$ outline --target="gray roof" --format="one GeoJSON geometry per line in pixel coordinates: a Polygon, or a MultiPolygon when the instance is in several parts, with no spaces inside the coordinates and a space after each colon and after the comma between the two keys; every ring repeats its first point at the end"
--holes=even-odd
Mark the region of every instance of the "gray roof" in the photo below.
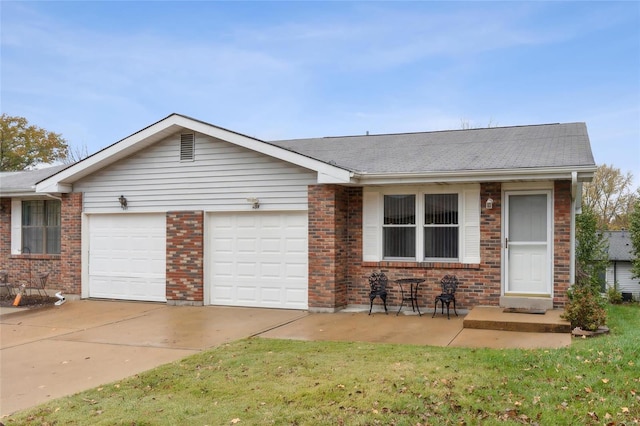
{"type": "Polygon", "coordinates": [[[42,180],[47,178],[64,169],[70,166],[69,164],[50,167],[34,170],[7,172],[0,172],[0,194],[7,195],[18,193],[24,193],[35,192],[35,184],[42,180]]]}
{"type": "Polygon", "coordinates": [[[332,137],[273,141],[272,144],[355,172],[372,174],[442,172],[473,170],[499,170],[585,166],[595,166],[585,123],[567,123],[538,125],[395,134],[332,137]]]}
{"type": "Polygon", "coordinates": [[[609,244],[608,252],[609,254],[609,260],[625,261],[629,261],[633,258],[632,253],[633,246],[632,245],[630,236],[628,231],[606,231],[604,235],[609,244]]]}

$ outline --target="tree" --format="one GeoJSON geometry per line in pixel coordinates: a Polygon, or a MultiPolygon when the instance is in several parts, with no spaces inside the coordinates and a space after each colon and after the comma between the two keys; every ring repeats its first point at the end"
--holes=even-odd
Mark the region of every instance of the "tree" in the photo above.
{"type": "Polygon", "coordinates": [[[66,140],[59,134],[45,130],[34,125],[29,125],[27,119],[17,116],[10,116],[4,113],[0,117],[0,171],[14,171],[25,170],[41,163],[50,163],[66,159],[68,152],[68,146],[66,140]]]}
{"type": "Polygon", "coordinates": [[[581,215],[576,216],[576,263],[578,276],[577,285],[588,286],[595,294],[600,292],[601,277],[605,273],[608,262],[608,247],[602,231],[598,226],[598,217],[589,206],[583,206],[581,215]]]}
{"type": "Polygon", "coordinates": [[[82,160],[89,156],[88,148],[86,144],[80,146],[69,146],[66,158],[64,160],[64,164],[72,164],[82,160]]]}
{"type": "Polygon", "coordinates": [[[637,199],[634,205],[630,217],[630,224],[629,229],[632,245],[632,270],[631,268],[632,278],[640,278],[640,199],[637,199]]]}
{"type": "Polygon", "coordinates": [[[599,166],[594,174],[593,181],[584,185],[584,198],[583,203],[591,209],[598,217],[598,225],[600,229],[608,229],[612,230],[628,228],[629,213],[634,202],[638,199],[638,195],[634,194],[632,186],[633,176],[630,172],[623,174],[620,169],[605,164],[599,166]]]}

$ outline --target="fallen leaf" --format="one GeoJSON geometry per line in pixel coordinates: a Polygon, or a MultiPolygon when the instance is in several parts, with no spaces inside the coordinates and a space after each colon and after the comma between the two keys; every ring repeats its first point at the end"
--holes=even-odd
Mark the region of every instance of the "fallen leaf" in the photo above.
{"type": "Polygon", "coordinates": [[[230,421],[231,424],[236,424],[240,422],[240,419],[239,418],[235,418],[230,421]]]}
{"type": "Polygon", "coordinates": [[[608,384],[609,380],[608,378],[604,378],[603,377],[602,382],[606,384],[607,382],[608,384]]]}
{"type": "Polygon", "coordinates": [[[629,408],[627,407],[622,407],[621,410],[624,413],[629,413],[629,408]]]}
{"type": "Polygon", "coordinates": [[[585,392],[590,393],[592,392],[592,389],[590,387],[586,387],[584,388],[585,392]]]}

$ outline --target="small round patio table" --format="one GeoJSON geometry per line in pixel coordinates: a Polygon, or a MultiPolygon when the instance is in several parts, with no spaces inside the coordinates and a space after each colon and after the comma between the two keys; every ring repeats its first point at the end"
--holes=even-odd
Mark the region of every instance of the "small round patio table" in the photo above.
{"type": "Polygon", "coordinates": [[[416,278],[395,279],[395,283],[399,285],[401,292],[401,304],[399,309],[396,315],[399,315],[400,312],[405,303],[410,301],[413,313],[417,310],[420,317],[421,315],[418,304],[418,290],[419,284],[423,283],[426,279],[416,278]]]}

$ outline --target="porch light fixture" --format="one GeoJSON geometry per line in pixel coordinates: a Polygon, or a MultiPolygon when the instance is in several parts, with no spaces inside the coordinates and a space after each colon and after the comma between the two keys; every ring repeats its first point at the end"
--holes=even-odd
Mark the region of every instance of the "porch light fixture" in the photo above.
{"type": "Polygon", "coordinates": [[[260,206],[259,199],[255,197],[251,197],[253,198],[246,198],[247,202],[251,203],[253,209],[259,209],[260,206]]]}
{"type": "Polygon", "coordinates": [[[488,198],[485,205],[486,209],[491,209],[493,208],[493,204],[494,200],[492,198],[488,198]]]}
{"type": "Polygon", "coordinates": [[[122,209],[122,210],[126,210],[127,208],[127,200],[122,194],[118,199],[119,202],[122,209]]]}

